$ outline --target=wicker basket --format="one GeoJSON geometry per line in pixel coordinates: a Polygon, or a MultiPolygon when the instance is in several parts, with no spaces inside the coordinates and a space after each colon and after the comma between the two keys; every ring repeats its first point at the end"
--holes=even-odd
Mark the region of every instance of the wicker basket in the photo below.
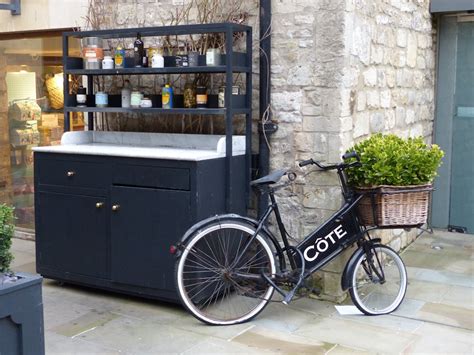
{"type": "Polygon", "coordinates": [[[432,185],[427,183],[426,185],[406,186],[390,186],[384,185],[373,188],[357,188],[356,191],[364,196],[359,203],[358,210],[361,224],[368,226],[391,227],[400,227],[417,226],[426,223],[428,215],[428,210],[432,185]]]}

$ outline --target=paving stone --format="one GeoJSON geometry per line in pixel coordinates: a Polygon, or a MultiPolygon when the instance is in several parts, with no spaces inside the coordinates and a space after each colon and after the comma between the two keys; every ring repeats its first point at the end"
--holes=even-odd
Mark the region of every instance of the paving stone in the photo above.
{"type": "Polygon", "coordinates": [[[474,330],[474,311],[466,308],[453,306],[449,305],[431,303],[427,303],[416,313],[416,318],[422,320],[444,324],[462,328],[472,330],[474,330]]]}
{"type": "Polygon", "coordinates": [[[474,288],[469,287],[455,286],[450,286],[448,290],[442,297],[440,303],[461,307],[466,308],[473,310],[474,308],[474,288]]]}
{"type": "Polygon", "coordinates": [[[103,326],[107,323],[114,319],[118,317],[118,315],[108,312],[102,312],[93,310],[79,317],[67,322],[57,326],[51,329],[55,333],[69,337],[74,337],[86,332],[90,331],[98,327],[103,326]]]}
{"type": "Polygon", "coordinates": [[[411,267],[407,267],[408,278],[417,280],[433,282],[449,285],[469,287],[474,287],[474,280],[472,279],[472,275],[465,275],[451,272],[447,271],[443,271],[421,268],[411,267]]]}
{"type": "Polygon", "coordinates": [[[415,340],[416,336],[407,332],[398,331],[394,331],[390,329],[384,329],[378,326],[351,321],[331,318],[325,318],[320,321],[304,325],[298,330],[294,334],[299,336],[306,337],[330,343],[361,349],[368,351],[386,353],[399,353],[415,340]]]}
{"type": "Polygon", "coordinates": [[[336,344],[332,344],[315,340],[314,337],[302,337],[279,332],[271,331],[263,328],[255,327],[233,339],[232,342],[235,342],[259,349],[265,349],[285,354],[324,354],[336,344]]]}
{"type": "Polygon", "coordinates": [[[449,290],[451,286],[439,283],[417,280],[409,277],[408,280],[407,292],[405,297],[408,299],[418,300],[426,302],[432,302],[436,303],[440,302],[443,297],[449,290]]]}
{"type": "Polygon", "coordinates": [[[80,339],[66,337],[52,333],[47,333],[45,338],[45,342],[46,354],[51,355],[98,355],[105,355],[120,354],[119,350],[80,340],[80,339]]]}
{"type": "Polygon", "coordinates": [[[183,354],[249,354],[271,354],[280,353],[271,350],[252,347],[247,346],[236,342],[231,342],[213,338],[213,339],[206,340],[191,348],[184,352],[183,354]]]}

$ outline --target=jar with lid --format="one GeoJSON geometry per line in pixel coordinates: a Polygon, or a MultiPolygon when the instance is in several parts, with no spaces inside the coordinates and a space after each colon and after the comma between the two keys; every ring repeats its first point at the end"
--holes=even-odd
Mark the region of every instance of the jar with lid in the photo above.
{"type": "Polygon", "coordinates": [[[125,49],[121,46],[119,44],[115,50],[114,56],[114,60],[115,68],[124,68],[125,64],[125,49]]]}
{"type": "Polygon", "coordinates": [[[197,86],[196,91],[196,104],[197,108],[206,108],[208,103],[207,88],[204,86],[197,86]]]}
{"type": "Polygon", "coordinates": [[[104,92],[100,91],[95,93],[95,101],[96,107],[107,107],[108,105],[108,94],[104,92]]]}
{"type": "Polygon", "coordinates": [[[143,94],[139,91],[132,91],[131,94],[131,102],[130,100],[131,107],[135,108],[139,108],[141,103],[142,97],[143,99],[143,94]]]}
{"type": "Polygon", "coordinates": [[[189,82],[185,84],[184,89],[183,95],[184,97],[184,107],[187,108],[195,108],[196,106],[196,89],[194,85],[189,82]]]}
{"type": "Polygon", "coordinates": [[[206,52],[206,65],[209,66],[219,66],[221,63],[221,52],[219,48],[209,48],[206,52]]]}
{"type": "Polygon", "coordinates": [[[151,99],[147,97],[143,97],[141,100],[140,105],[141,108],[150,108],[152,107],[152,103],[151,99]]]}
{"type": "Polygon", "coordinates": [[[77,106],[80,107],[86,107],[87,95],[87,90],[82,85],[78,88],[76,96],[77,106]]]}
{"type": "Polygon", "coordinates": [[[112,56],[106,55],[102,61],[102,69],[113,69],[114,67],[114,59],[113,61],[112,56]]]}

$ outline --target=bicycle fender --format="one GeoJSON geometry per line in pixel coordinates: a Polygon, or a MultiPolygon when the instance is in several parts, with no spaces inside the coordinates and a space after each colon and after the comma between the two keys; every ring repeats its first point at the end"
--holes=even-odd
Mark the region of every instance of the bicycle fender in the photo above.
{"type": "MultiPolygon", "coordinates": [[[[225,214],[223,215],[216,215],[205,219],[197,223],[190,227],[179,241],[178,245],[185,245],[190,237],[202,229],[213,223],[228,219],[231,219],[239,222],[251,224],[255,229],[258,227],[259,222],[251,218],[242,216],[237,214],[225,214]]],[[[263,226],[261,230],[265,236],[271,240],[275,247],[279,255],[281,255],[282,251],[281,247],[278,242],[273,235],[266,226],[263,226]]],[[[180,253],[177,253],[178,258],[180,253]]]]}
{"type": "Polygon", "coordinates": [[[380,244],[380,239],[379,238],[368,241],[366,241],[363,245],[356,249],[356,250],[351,256],[346,264],[342,275],[341,282],[341,286],[343,291],[345,291],[351,287],[351,280],[350,278],[354,269],[356,262],[360,255],[364,253],[364,245],[372,245],[376,246],[380,244]]]}

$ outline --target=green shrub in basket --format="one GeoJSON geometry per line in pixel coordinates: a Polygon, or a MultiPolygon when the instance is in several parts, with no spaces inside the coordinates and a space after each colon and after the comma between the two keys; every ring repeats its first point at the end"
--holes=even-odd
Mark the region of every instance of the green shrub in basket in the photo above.
{"type": "Polygon", "coordinates": [[[376,134],[354,146],[349,151],[355,150],[358,154],[362,163],[360,167],[356,167],[347,170],[348,179],[351,186],[364,187],[369,187],[383,185],[403,186],[420,185],[431,183],[437,174],[437,170],[440,165],[444,153],[437,145],[433,144],[430,146],[424,143],[422,137],[404,139],[392,134],[384,135],[380,134],[376,134]]]}

